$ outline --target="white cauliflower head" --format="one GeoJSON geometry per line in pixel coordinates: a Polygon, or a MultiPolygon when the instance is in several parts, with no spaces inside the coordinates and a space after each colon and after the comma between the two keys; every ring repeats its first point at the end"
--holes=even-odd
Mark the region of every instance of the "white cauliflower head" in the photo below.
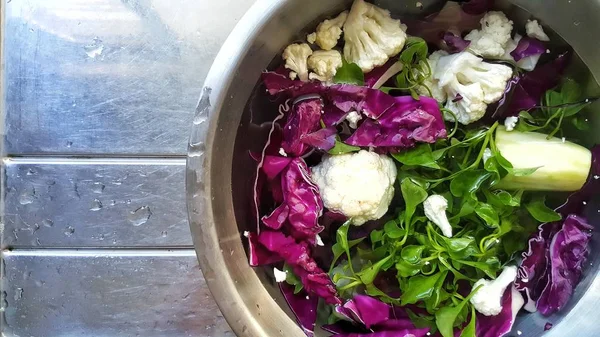
{"type": "Polygon", "coordinates": [[[451,238],[453,236],[452,232],[452,228],[448,220],[446,213],[448,206],[448,202],[444,196],[438,195],[431,195],[425,200],[423,204],[425,216],[432,222],[438,226],[442,232],[444,236],[451,238]]]}
{"type": "Polygon", "coordinates": [[[513,22],[507,18],[504,13],[497,11],[489,11],[481,20],[481,30],[474,30],[465,36],[465,39],[471,41],[468,49],[472,52],[483,57],[495,58],[499,58],[504,55],[506,46],[511,37],[511,33],[513,28],[513,22]]]}
{"type": "Polygon", "coordinates": [[[347,62],[352,63],[356,63],[364,72],[368,72],[379,66],[385,64],[390,57],[397,55],[401,51],[405,44],[407,36],[405,32],[406,28],[399,20],[392,19],[389,11],[382,9],[363,0],[355,0],[349,13],[346,21],[343,27],[345,44],[344,47],[344,56],[347,62]]]}
{"type": "Polygon", "coordinates": [[[537,39],[541,41],[550,41],[550,39],[546,33],[544,32],[543,27],[539,24],[537,20],[528,20],[526,24],[526,30],[527,36],[533,38],[537,39]]]}
{"type": "Polygon", "coordinates": [[[285,68],[290,69],[290,78],[294,80],[297,76],[301,81],[307,82],[309,78],[307,61],[309,57],[313,52],[311,48],[308,44],[305,43],[301,44],[292,44],[286,47],[281,57],[285,60],[285,68]]]}
{"type": "MultiPolygon", "coordinates": [[[[498,277],[494,280],[479,279],[473,286],[473,290],[479,288],[470,301],[478,312],[486,316],[497,316],[502,310],[501,301],[504,293],[508,286],[513,283],[517,275],[517,266],[506,266],[498,277]]],[[[522,297],[521,299],[521,306],[522,304],[522,297]]]]}
{"type": "Polygon", "coordinates": [[[308,68],[314,72],[309,74],[309,79],[314,79],[322,81],[331,81],[335,75],[338,69],[343,65],[342,56],[340,52],[336,50],[330,50],[326,51],[320,50],[312,53],[312,54],[308,59],[308,68]]]}
{"type": "Polygon", "coordinates": [[[357,129],[358,127],[358,122],[363,119],[362,118],[361,114],[360,114],[356,111],[350,111],[346,117],[346,121],[347,120],[351,129],[357,129]]]}
{"type": "Polygon", "coordinates": [[[325,207],[331,210],[339,212],[350,218],[354,225],[361,225],[367,221],[381,218],[387,211],[395,190],[393,186],[396,179],[397,170],[392,158],[363,150],[358,152],[324,157],[321,163],[312,168],[312,179],[318,185],[325,207]]]}
{"type": "MultiPolygon", "coordinates": [[[[469,124],[482,118],[489,104],[497,102],[503,95],[508,81],[512,76],[512,69],[506,65],[488,63],[476,56],[467,52],[462,52],[455,54],[440,57],[433,76],[438,82],[439,87],[446,93],[448,98],[446,108],[454,112],[459,122],[463,124],[469,124]]],[[[453,117],[445,116],[449,120],[453,120],[453,117]]]]}
{"type": "Polygon", "coordinates": [[[325,20],[318,25],[316,31],[313,33],[308,35],[307,39],[309,43],[316,43],[321,49],[326,50],[330,50],[334,48],[337,44],[341,36],[342,32],[342,28],[348,16],[348,11],[344,11],[335,18],[325,20]]]}
{"type": "Polygon", "coordinates": [[[433,78],[433,74],[437,66],[440,57],[449,55],[448,53],[442,50],[434,51],[428,58],[428,62],[431,70],[431,75],[423,82],[423,86],[419,86],[417,89],[418,94],[426,97],[430,95],[439,102],[442,103],[446,102],[447,98],[447,94],[439,86],[438,80],[433,78]]]}

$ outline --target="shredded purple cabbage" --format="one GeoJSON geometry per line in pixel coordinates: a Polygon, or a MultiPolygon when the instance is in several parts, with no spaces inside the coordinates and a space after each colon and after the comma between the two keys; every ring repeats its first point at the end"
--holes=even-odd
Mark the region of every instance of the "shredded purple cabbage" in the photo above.
{"type": "Polygon", "coordinates": [[[366,336],[372,337],[411,336],[422,337],[427,335],[430,330],[426,328],[420,329],[416,328],[405,313],[403,308],[393,307],[375,298],[369,296],[356,294],[351,300],[346,301],[343,305],[339,305],[335,307],[336,314],[344,320],[332,325],[323,326],[323,328],[338,337],[343,337],[366,336]]]}
{"type": "Polygon", "coordinates": [[[470,0],[466,1],[462,1],[461,6],[462,10],[467,14],[476,15],[484,14],[493,8],[495,1],[493,0],[470,0]]]}
{"type": "Polygon", "coordinates": [[[514,324],[517,314],[522,307],[524,302],[522,296],[515,288],[511,286],[505,292],[502,299],[502,311],[497,316],[486,316],[478,314],[476,318],[476,337],[501,337],[507,335],[511,330],[514,324]]]}
{"type": "Polygon", "coordinates": [[[500,101],[496,110],[492,115],[492,119],[502,119],[511,116],[518,116],[521,111],[527,111],[539,105],[542,97],[546,91],[553,88],[558,85],[563,73],[568,65],[571,56],[571,52],[565,52],[559,56],[553,61],[537,67],[533,71],[525,73],[512,79],[509,83],[504,95],[500,101]]]}
{"type": "Polygon", "coordinates": [[[301,156],[310,150],[310,143],[316,143],[320,145],[325,145],[317,141],[318,136],[307,137],[310,139],[305,139],[309,134],[317,132],[320,128],[320,124],[322,107],[322,102],[320,98],[304,100],[294,105],[292,111],[289,112],[287,121],[283,129],[283,141],[281,145],[284,150],[288,155],[301,156]]]}
{"type": "Polygon", "coordinates": [[[470,45],[471,41],[466,40],[459,35],[452,32],[445,32],[442,39],[445,45],[445,50],[452,54],[461,52],[465,50],[470,45]]]}
{"type": "Polygon", "coordinates": [[[258,237],[258,242],[266,249],[282,258],[288,264],[293,267],[293,271],[301,280],[305,290],[310,294],[313,294],[324,299],[328,304],[342,304],[337,294],[337,290],[327,274],[318,266],[315,260],[311,258],[311,254],[309,246],[306,242],[298,242],[293,238],[284,234],[279,231],[263,230],[258,237]]]}
{"type": "Polygon", "coordinates": [[[582,217],[585,205],[600,189],[600,179],[596,179],[600,174],[600,146],[595,146],[592,150],[592,165],[587,181],[580,190],[571,194],[565,203],[555,210],[566,220],[541,224],[538,231],[529,241],[528,250],[524,252],[515,286],[522,293],[526,300],[525,309],[530,311],[540,310],[541,314],[550,315],[566,304],[581,276],[581,268],[588,255],[590,236],[588,232],[591,228],[582,217]],[[570,246],[569,251],[564,251],[565,246],[570,246]]]}
{"type": "Polygon", "coordinates": [[[563,227],[554,237],[549,246],[549,253],[550,267],[547,284],[541,293],[537,303],[537,307],[541,314],[548,316],[562,309],[571,297],[576,286],[579,282],[584,268],[584,264],[587,260],[589,253],[589,242],[591,238],[591,230],[594,228],[588,224],[584,219],[575,215],[569,215],[565,221],[563,227]]]}
{"type": "Polygon", "coordinates": [[[315,296],[310,296],[303,290],[297,294],[294,294],[294,287],[284,282],[281,282],[280,287],[281,291],[285,299],[296,318],[297,322],[307,336],[310,337],[314,336],[314,328],[317,317],[317,311],[319,298],[315,296]]]}
{"type": "Polygon", "coordinates": [[[536,39],[527,37],[522,37],[519,41],[516,47],[510,54],[513,58],[517,62],[524,58],[537,55],[540,55],[546,52],[546,48],[542,42],[536,39]]]}

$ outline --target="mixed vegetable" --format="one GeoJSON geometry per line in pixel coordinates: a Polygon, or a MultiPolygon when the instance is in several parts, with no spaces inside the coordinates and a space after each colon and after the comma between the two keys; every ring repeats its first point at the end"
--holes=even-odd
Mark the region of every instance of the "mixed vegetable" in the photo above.
{"type": "Polygon", "coordinates": [[[262,154],[254,156],[258,162],[254,201],[258,225],[256,232],[246,232],[251,266],[272,265],[274,275],[306,335],[313,336],[316,325],[338,336],[456,336],[501,337],[510,332],[519,310],[538,311],[546,317],[564,308],[580,280],[586,264],[592,230],[584,215],[584,207],[600,186],[600,146],[589,149],[565,139],[565,129],[587,129],[584,109],[592,102],[575,81],[564,75],[571,52],[555,53],[545,45],[550,39],[536,20],[528,20],[521,37],[503,12],[491,10],[492,1],[448,2],[441,11],[422,20],[399,22],[383,9],[362,0],[355,0],[350,10],[321,23],[304,43],[291,44],[283,52],[284,67],[263,73],[262,80],[269,94],[283,100],[262,154]]]}

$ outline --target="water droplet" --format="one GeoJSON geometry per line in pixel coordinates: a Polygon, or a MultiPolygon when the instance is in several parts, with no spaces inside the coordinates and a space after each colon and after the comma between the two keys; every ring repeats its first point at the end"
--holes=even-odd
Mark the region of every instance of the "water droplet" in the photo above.
{"type": "Polygon", "coordinates": [[[105,185],[102,184],[96,181],[92,187],[92,191],[95,193],[99,194],[103,193],[104,189],[105,189],[105,185]]]}
{"type": "Polygon", "coordinates": [[[36,172],[32,169],[28,169],[27,173],[25,173],[29,176],[34,175],[36,172]]]}
{"type": "Polygon", "coordinates": [[[73,226],[69,226],[65,229],[64,233],[67,237],[71,237],[75,232],[75,228],[71,227],[73,226]]]}
{"type": "Polygon", "coordinates": [[[131,211],[128,216],[128,221],[134,226],[140,226],[144,224],[149,220],[152,215],[151,209],[147,206],[143,206],[133,211],[131,211]]]}
{"type": "Polygon", "coordinates": [[[36,286],[41,287],[45,285],[45,282],[44,281],[36,280],[35,283],[36,286]]]}
{"type": "Polygon", "coordinates": [[[42,219],[42,225],[45,227],[49,227],[47,228],[53,227],[53,223],[54,224],[52,220],[48,219],[44,219],[43,221],[42,219]]]}
{"type": "Polygon", "coordinates": [[[17,301],[21,299],[22,299],[23,295],[23,288],[16,288],[15,294],[14,296],[14,300],[17,301]]]}
{"type": "Polygon", "coordinates": [[[100,200],[96,199],[93,200],[90,206],[90,211],[97,211],[101,210],[103,206],[100,200]]]}
{"type": "Polygon", "coordinates": [[[25,205],[33,203],[35,200],[35,189],[32,187],[28,188],[22,192],[19,198],[19,202],[21,205],[25,205]]]}
{"type": "Polygon", "coordinates": [[[101,55],[103,53],[104,49],[104,45],[102,44],[102,40],[97,37],[95,37],[92,43],[85,46],[84,45],[84,49],[88,57],[94,59],[101,55]]]}
{"type": "Polygon", "coordinates": [[[115,206],[116,205],[116,201],[115,200],[111,200],[110,203],[111,206],[115,206]]]}
{"type": "Polygon", "coordinates": [[[103,235],[102,233],[98,238],[99,241],[104,241],[105,237],[104,233],[103,235]]]}
{"type": "Polygon", "coordinates": [[[195,116],[194,117],[193,122],[196,126],[203,123],[206,122],[211,104],[210,103],[210,96],[212,89],[208,87],[204,87],[200,100],[197,107],[195,116]]]}
{"type": "Polygon", "coordinates": [[[66,144],[67,148],[70,148],[73,144],[73,142],[71,141],[67,141],[66,144]]]}
{"type": "Polygon", "coordinates": [[[163,238],[167,237],[168,233],[167,231],[162,231],[161,234],[163,238]]]}
{"type": "Polygon", "coordinates": [[[132,200],[131,202],[131,199],[127,199],[126,202],[127,204],[131,204],[132,200]]]}

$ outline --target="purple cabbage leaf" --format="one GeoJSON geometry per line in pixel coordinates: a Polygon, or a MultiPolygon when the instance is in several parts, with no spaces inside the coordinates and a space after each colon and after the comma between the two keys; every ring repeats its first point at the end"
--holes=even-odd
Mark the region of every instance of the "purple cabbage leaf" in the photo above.
{"type": "Polygon", "coordinates": [[[533,56],[540,55],[546,52],[546,48],[542,42],[536,39],[527,37],[523,37],[519,39],[516,47],[510,54],[514,60],[518,62],[523,59],[529,57],[533,56]]]}
{"type": "Polygon", "coordinates": [[[337,294],[337,290],[327,274],[319,267],[316,262],[311,256],[309,245],[305,242],[298,242],[293,238],[284,234],[279,231],[263,230],[258,237],[258,242],[265,248],[276,255],[282,258],[288,264],[293,267],[293,271],[301,280],[305,290],[308,292],[322,298],[329,304],[342,304],[337,294]]]}
{"type": "Polygon", "coordinates": [[[444,47],[443,49],[452,54],[461,52],[465,50],[470,45],[471,41],[466,40],[459,35],[449,31],[444,33],[442,39],[444,43],[444,47]]]}
{"type": "Polygon", "coordinates": [[[582,216],[586,204],[600,189],[600,179],[596,179],[600,174],[600,146],[596,145],[592,150],[592,163],[590,173],[586,182],[580,190],[571,194],[565,203],[560,206],[555,210],[566,220],[542,224],[532,238],[530,238],[527,251],[523,253],[523,257],[515,284],[516,288],[522,293],[526,300],[525,309],[532,312],[538,310],[545,315],[550,315],[563,307],[571,296],[575,287],[580,280],[582,271],[582,267],[589,253],[590,232],[592,228],[582,216]]]}
{"type": "Polygon", "coordinates": [[[313,135],[320,129],[320,125],[322,106],[322,102],[320,98],[314,98],[301,101],[294,105],[291,112],[288,113],[288,118],[283,130],[283,141],[281,146],[287,154],[295,156],[301,156],[310,150],[310,144],[325,145],[319,142],[321,137],[313,135]],[[304,139],[308,136],[308,139],[304,139]],[[314,134],[311,136],[307,135],[314,134]]]}
{"type": "Polygon", "coordinates": [[[476,322],[476,337],[501,337],[507,335],[511,330],[514,324],[517,315],[524,303],[524,301],[520,293],[512,286],[507,288],[503,296],[501,304],[503,309],[497,316],[485,316],[477,313],[476,322]]]}
{"type": "Polygon", "coordinates": [[[552,61],[537,67],[534,70],[515,77],[510,81],[506,91],[492,115],[492,119],[502,119],[511,116],[518,116],[521,111],[527,111],[539,105],[541,99],[545,92],[557,86],[565,70],[569,63],[571,52],[565,52],[552,61]]]}
{"type": "Polygon", "coordinates": [[[317,317],[318,302],[319,298],[315,296],[308,296],[306,292],[303,290],[297,294],[294,293],[294,287],[284,282],[280,283],[280,289],[285,299],[296,318],[297,322],[307,336],[310,337],[314,336],[314,328],[317,317]]]}

